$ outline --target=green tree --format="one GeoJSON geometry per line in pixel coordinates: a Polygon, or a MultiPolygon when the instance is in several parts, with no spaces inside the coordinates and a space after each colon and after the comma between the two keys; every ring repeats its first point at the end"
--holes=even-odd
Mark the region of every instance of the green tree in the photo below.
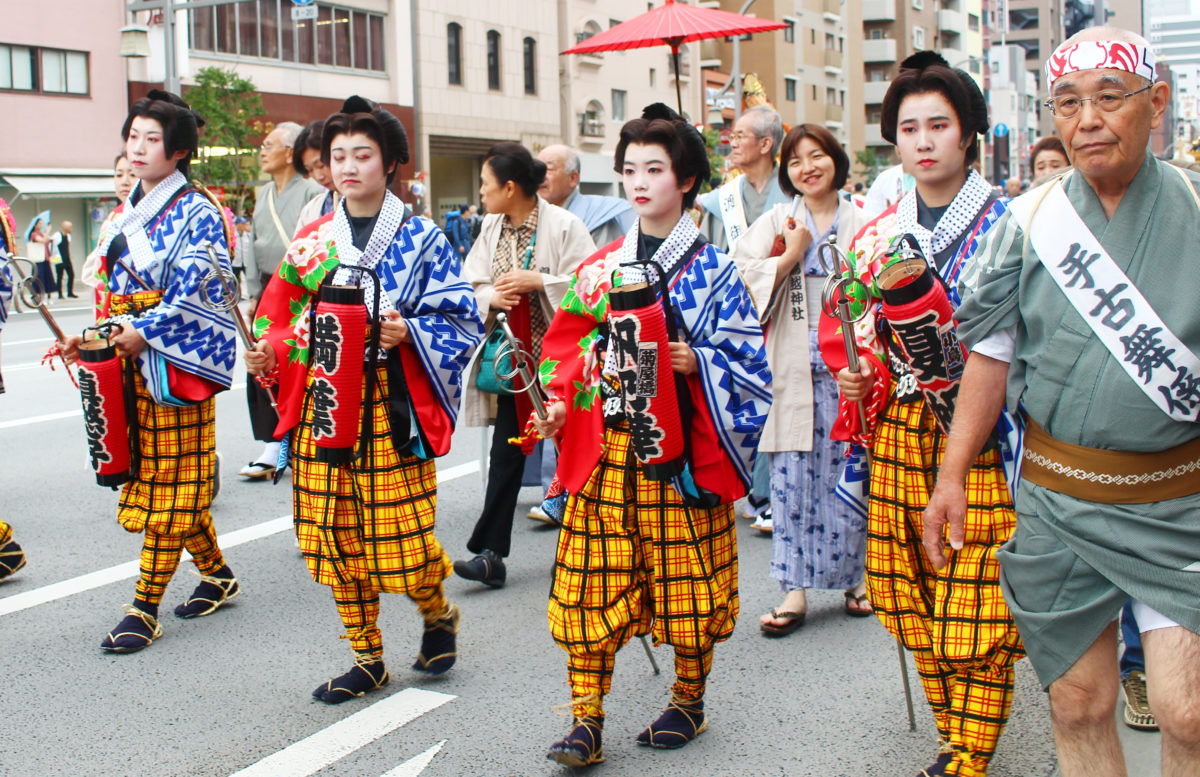
{"type": "Polygon", "coordinates": [[[893,165],[888,155],[880,155],[874,147],[855,152],[855,160],[859,166],[859,174],[867,179],[867,186],[885,169],[893,165]]]}
{"type": "MultiPolygon", "coordinates": [[[[711,178],[720,179],[724,172],[725,158],[719,153],[720,135],[718,131],[710,127],[704,127],[701,132],[705,142],[711,170],[711,178]]],[[[711,180],[702,183],[700,193],[708,192],[712,189],[711,180]]]]}
{"type": "Polygon", "coordinates": [[[196,72],[196,85],[186,89],[186,100],[207,122],[201,132],[201,145],[197,158],[192,165],[193,177],[202,184],[225,186],[227,203],[236,213],[243,213],[246,199],[251,193],[250,184],[258,177],[257,139],[267,130],[262,121],[265,111],[260,97],[252,81],[239,75],[235,71],[216,67],[206,67],[196,72]]]}

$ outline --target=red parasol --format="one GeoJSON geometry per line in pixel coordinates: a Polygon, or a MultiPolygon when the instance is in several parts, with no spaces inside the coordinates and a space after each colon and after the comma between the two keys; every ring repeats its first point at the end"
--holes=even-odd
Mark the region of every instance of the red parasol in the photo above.
{"type": "Polygon", "coordinates": [[[666,0],[663,5],[597,34],[578,45],[563,51],[562,54],[581,54],[665,45],[670,46],[675,66],[677,99],[679,112],[683,113],[679,77],[679,46],[686,42],[697,40],[757,33],[786,28],[784,23],[713,9],[678,3],[674,0],[666,0]]]}

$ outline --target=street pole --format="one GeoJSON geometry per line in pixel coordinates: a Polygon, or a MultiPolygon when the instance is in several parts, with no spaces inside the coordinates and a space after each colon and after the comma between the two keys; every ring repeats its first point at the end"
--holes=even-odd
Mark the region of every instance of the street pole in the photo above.
{"type": "Polygon", "coordinates": [[[157,11],[161,13],[164,32],[164,90],[181,96],[181,80],[176,61],[175,14],[179,11],[234,4],[243,0],[131,0],[126,6],[126,10],[133,15],[141,11],[157,11]]]}

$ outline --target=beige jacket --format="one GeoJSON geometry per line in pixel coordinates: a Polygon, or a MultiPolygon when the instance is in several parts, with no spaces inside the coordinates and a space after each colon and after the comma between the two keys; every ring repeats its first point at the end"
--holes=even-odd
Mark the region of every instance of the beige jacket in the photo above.
{"type": "MultiPolygon", "coordinates": [[[[566,292],[575,269],[597,249],[586,227],[577,216],[539,197],[536,242],[530,268],[542,273],[544,288],[538,297],[547,321],[551,320],[566,292]]],[[[489,333],[494,325],[495,311],[489,307],[494,291],[491,267],[501,232],[504,215],[490,213],[484,217],[479,236],[465,258],[465,276],[474,289],[479,310],[485,317],[485,327],[489,333]]],[[[467,426],[487,426],[493,424],[495,413],[495,396],[475,389],[480,346],[468,367],[461,419],[467,426]]]]}
{"type": "MultiPolygon", "coordinates": [[[[825,279],[819,276],[804,276],[804,312],[798,320],[794,315],[786,278],[776,294],[773,289],[778,258],[769,256],[776,236],[782,234],[790,204],[775,205],[754,222],[737,244],[732,256],[767,332],[766,343],[768,360],[773,378],[773,400],[759,443],[760,452],[809,451],[813,450],[814,406],[808,330],[816,328],[820,312],[820,295],[825,279]]],[[[838,209],[837,244],[843,251],[867,220],[859,208],[843,200],[838,209]]],[[[797,213],[797,222],[804,224],[808,214],[802,204],[797,213]]]]}

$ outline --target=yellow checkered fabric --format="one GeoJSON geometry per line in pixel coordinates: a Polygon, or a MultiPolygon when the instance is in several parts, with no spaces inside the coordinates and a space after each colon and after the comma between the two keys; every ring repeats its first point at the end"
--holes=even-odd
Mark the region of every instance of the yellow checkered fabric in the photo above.
{"type": "MultiPolygon", "coordinates": [[[[709,509],[687,508],[671,485],[646,480],[634,462],[626,430],[607,429],[604,440],[604,455],[584,488],[570,498],[559,539],[548,615],[552,637],[568,652],[568,676],[574,699],[601,698],[610,689],[614,655],[632,636],[652,633],[656,643],[668,643],[677,650],[675,693],[684,698],[701,697],[711,661],[712,645],[731,636],[738,612],[737,553],[732,504],[709,509]]],[[[600,714],[600,702],[576,706],[575,714],[600,714]]]]}
{"type": "Polygon", "coordinates": [[[923,515],[944,452],[945,439],[921,401],[901,405],[892,400],[881,416],[873,447],[866,565],[868,590],[873,607],[886,628],[914,654],[918,671],[941,736],[956,754],[946,774],[971,776],[983,775],[1007,720],[1012,701],[1013,663],[1025,654],[1001,592],[996,549],[1014,533],[1016,518],[998,450],[982,453],[966,477],[967,505],[964,548],[950,553],[948,567],[937,571],[928,560],[922,545],[923,515]]]}
{"type": "Polygon", "coordinates": [[[13,534],[10,525],[0,519],[0,547],[1,547],[11,541],[13,534]]]}
{"type": "Polygon", "coordinates": [[[201,574],[211,574],[224,566],[224,560],[218,545],[211,519],[206,515],[190,534],[184,535],[167,535],[150,530],[146,531],[139,562],[140,575],[136,587],[137,599],[156,605],[160,603],[167,587],[177,569],[184,547],[188,550],[201,574]]]}
{"type": "Polygon", "coordinates": [[[440,585],[452,570],[450,560],[434,534],[437,480],[434,462],[397,454],[391,438],[386,368],[381,364],[377,369],[377,389],[367,411],[371,413],[372,436],[367,457],[345,466],[331,466],[316,460],[316,447],[312,434],[312,406],[307,396],[293,443],[294,520],[303,556],[315,581],[327,585],[362,583],[374,592],[407,593],[421,605],[440,595],[440,585]]]}
{"type": "MultiPolygon", "coordinates": [[[[123,486],[119,501],[118,522],[130,532],[149,530],[162,534],[182,536],[191,533],[205,521],[212,521],[209,516],[215,472],[215,412],[213,399],[185,407],[159,406],[152,401],[139,370],[127,368],[126,375],[133,374],[132,390],[135,395],[140,461],[135,477],[123,486]]],[[[156,303],[162,292],[144,292],[138,294],[112,297],[113,314],[137,312],[156,303]]]]}

